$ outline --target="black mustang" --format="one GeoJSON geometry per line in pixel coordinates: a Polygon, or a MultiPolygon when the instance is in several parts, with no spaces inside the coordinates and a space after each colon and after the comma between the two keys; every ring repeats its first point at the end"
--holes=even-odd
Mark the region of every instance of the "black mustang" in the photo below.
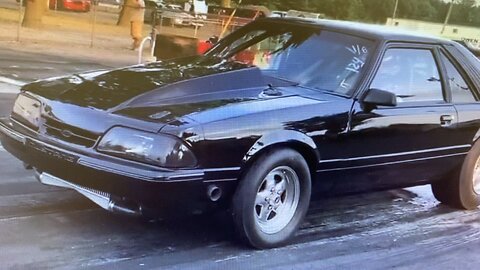
{"type": "Polygon", "coordinates": [[[437,200],[452,206],[474,210],[480,203],[480,143],[476,142],[480,134],[480,62],[465,48],[455,42],[403,33],[375,26],[342,22],[289,19],[262,19],[245,26],[222,40],[204,55],[129,67],[110,71],[99,71],[34,82],[24,87],[18,97],[10,117],[0,121],[1,139],[5,149],[34,169],[41,183],[75,189],[107,210],[138,214],[156,209],[200,211],[220,206],[230,208],[239,237],[256,248],[267,248],[282,245],[295,233],[306,213],[312,193],[327,194],[387,189],[430,183],[437,200]]]}

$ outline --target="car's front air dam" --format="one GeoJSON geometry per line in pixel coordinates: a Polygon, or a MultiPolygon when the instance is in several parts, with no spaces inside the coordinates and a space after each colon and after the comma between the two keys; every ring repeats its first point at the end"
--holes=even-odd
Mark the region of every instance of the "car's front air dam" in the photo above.
{"type": "Polygon", "coordinates": [[[133,216],[142,216],[142,208],[140,205],[133,203],[126,203],[114,200],[110,194],[108,193],[85,187],[69,182],[54,176],[47,173],[43,173],[36,171],[36,177],[39,182],[46,185],[61,187],[75,190],[95,203],[104,209],[112,212],[116,212],[133,216]]]}
{"type": "Polygon", "coordinates": [[[78,191],[77,187],[81,187],[87,190],[101,191],[108,194],[115,204],[109,208],[104,206],[110,203],[105,200],[101,201],[104,209],[123,213],[140,207],[144,215],[168,217],[188,215],[194,213],[202,213],[230,206],[229,202],[237,183],[233,181],[238,177],[238,171],[233,167],[231,171],[223,169],[215,170],[210,169],[180,170],[166,170],[162,171],[146,169],[142,166],[108,157],[95,152],[86,154],[79,151],[73,151],[38,139],[32,134],[25,134],[15,130],[9,119],[0,119],[0,141],[6,151],[40,172],[45,173],[63,181],[53,181],[55,186],[66,187],[64,182],[69,183],[67,187],[78,191]]]}

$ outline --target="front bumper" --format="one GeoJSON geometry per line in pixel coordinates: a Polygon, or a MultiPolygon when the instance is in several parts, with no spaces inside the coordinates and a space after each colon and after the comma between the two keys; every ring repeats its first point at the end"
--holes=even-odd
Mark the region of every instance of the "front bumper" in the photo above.
{"type": "MultiPolygon", "coordinates": [[[[172,170],[158,168],[108,156],[98,153],[92,149],[87,149],[83,147],[75,147],[45,138],[40,135],[31,133],[16,126],[15,122],[8,119],[0,119],[0,137],[3,147],[17,158],[30,165],[38,171],[40,180],[42,174],[50,179],[57,179],[56,183],[65,182],[65,187],[72,188],[82,193],[82,188],[108,194],[117,201],[123,201],[134,202],[142,207],[167,211],[171,210],[204,211],[210,207],[219,206],[228,201],[235,188],[239,174],[239,168],[172,170]],[[208,195],[208,191],[214,185],[222,190],[222,198],[214,203],[208,195]]],[[[109,211],[108,206],[97,203],[109,211]]],[[[48,181],[42,181],[46,184],[53,184],[48,181]]]]}

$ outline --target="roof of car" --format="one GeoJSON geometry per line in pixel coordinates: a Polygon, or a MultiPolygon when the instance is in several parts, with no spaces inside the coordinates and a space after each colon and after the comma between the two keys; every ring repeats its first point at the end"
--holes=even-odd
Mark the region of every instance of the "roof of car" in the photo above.
{"type": "Polygon", "coordinates": [[[317,26],[321,28],[336,30],[357,35],[374,38],[380,40],[397,41],[445,44],[451,44],[450,40],[445,39],[431,35],[404,30],[389,26],[353,22],[333,20],[321,19],[290,18],[289,18],[267,18],[266,21],[280,21],[306,25],[317,26]]]}

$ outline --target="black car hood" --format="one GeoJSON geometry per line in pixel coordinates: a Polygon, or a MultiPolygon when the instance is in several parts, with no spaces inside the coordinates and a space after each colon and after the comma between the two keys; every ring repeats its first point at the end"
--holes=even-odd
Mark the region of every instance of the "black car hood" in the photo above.
{"type": "MultiPolygon", "coordinates": [[[[79,74],[63,77],[54,78],[38,81],[25,86],[23,89],[51,100],[55,100],[84,107],[92,107],[97,109],[106,110],[112,109],[133,98],[146,93],[163,87],[169,84],[215,74],[219,74],[228,72],[255,73],[252,69],[255,69],[237,62],[225,61],[210,58],[200,57],[189,57],[166,62],[158,62],[144,65],[140,65],[109,71],[102,71],[79,74]]],[[[199,91],[209,91],[209,89],[202,89],[199,91]]],[[[242,83],[239,80],[234,83],[242,83]]],[[[212,86],[216,82],[211,82],[212,86]]]]}
{"type": "Polygon", "coordinates": [[[291,86],[295,84],[264,75],[258,68],[235,62],[210,59],[200,56],[144,65],[140,65],[109,71],[102,71],[86,73],[38,81],[25,86],[24,90],[44,98],[50,117],[73,126],[82,126],[99,134],[113,125],[127,124],[120,118],[125,117],[132,119],[165,124],[178,120],[182,121],[190,114],[224,106],[228,104],[280,98],[295,95],[285,90],[278,90],[285,86],[291,86]]]}

